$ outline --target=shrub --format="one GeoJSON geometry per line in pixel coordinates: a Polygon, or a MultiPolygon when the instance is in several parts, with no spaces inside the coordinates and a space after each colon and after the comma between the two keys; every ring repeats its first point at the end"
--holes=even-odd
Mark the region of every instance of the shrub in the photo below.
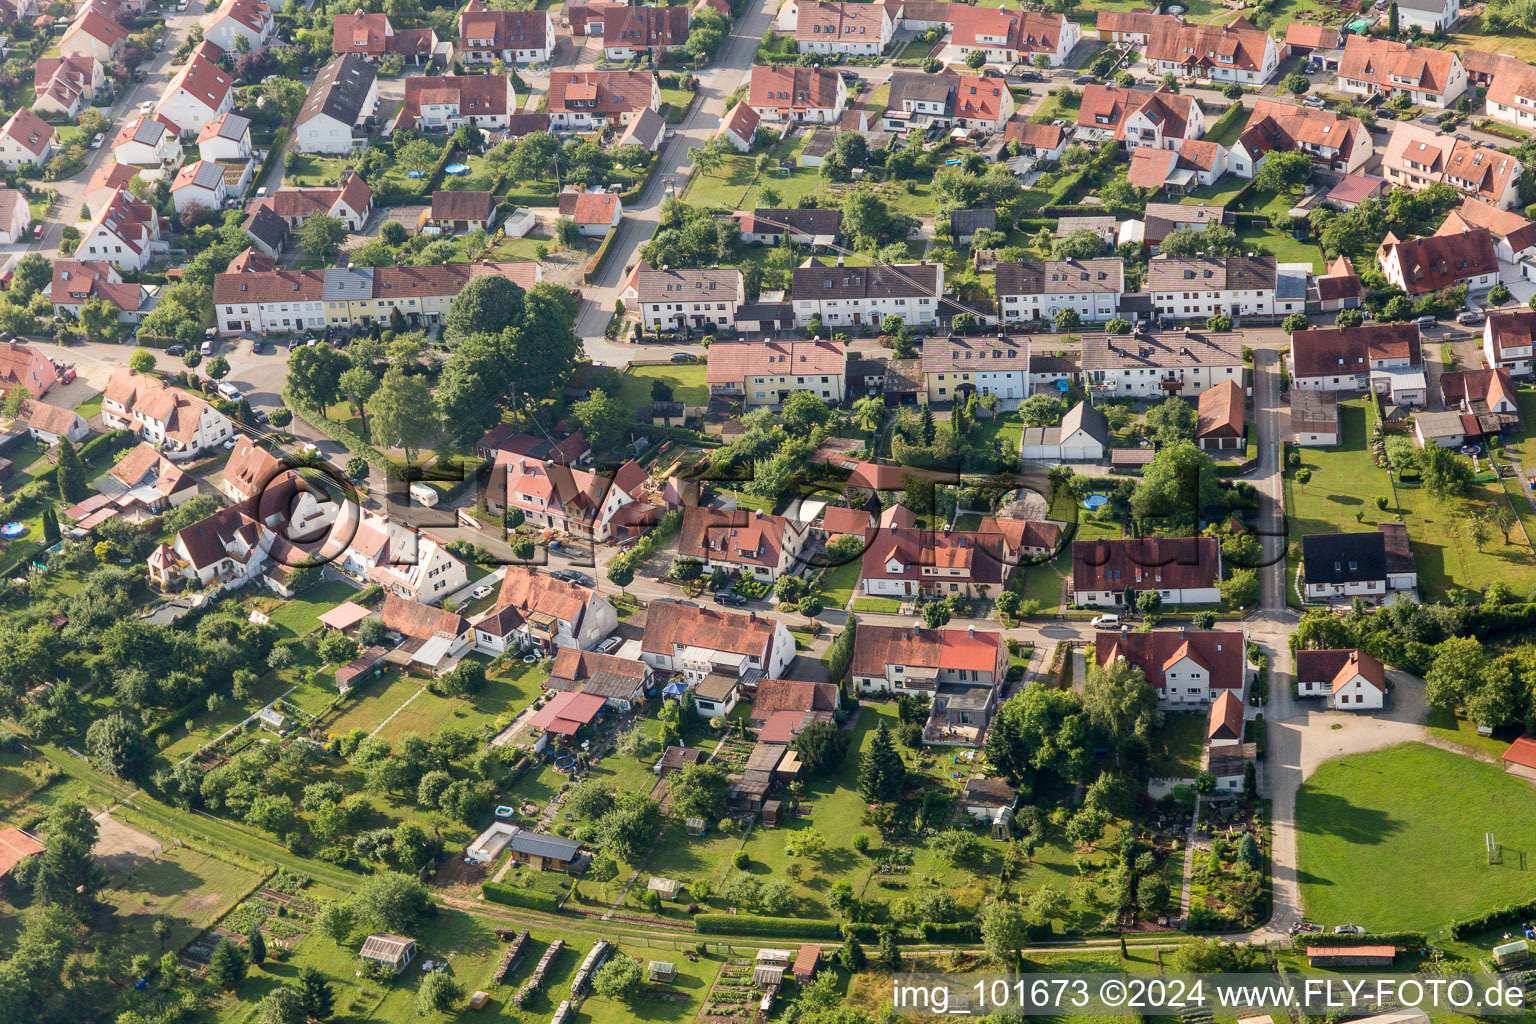
{"type": "Polygon", "coordinates": [[[835,920],[811,920],[711,913],[698,915],[693,918],[696,931],[702,934],[727,934],[770,937],[780,936],[807,939],[837,940],[842,938],[840,926],[835,920]]]}
{"type": "Polygon", "coordinates": [[[1379,495],[1374,498],[1377,509],[1384,511],[1388,509],[1389,503],[1389,498],[1383,495],[1379,495]]]}
{"type": "Polygon", "coordinates": [[[750,864],[750,858],[747,852],[743,850],[737,850],[732,857],[732,863],[735,868],[740,869],[744,869],[750,864]]]}
{"type": "Polygon", "coordinates": [[[523,907],[547,913],[557,913],[559,909],[559,899],[554,895],[530,890],[495,882],[487,882],[482,885],[482,893],[487,900],[507,905],[523,907]]]}
{"type": "Polygon", "coordinates": [[[1297,470],[1295,477],[1296,483],[1305,484],[1309,482],[1311,477],[1311,470],[1304,467],[1297,470]]]}

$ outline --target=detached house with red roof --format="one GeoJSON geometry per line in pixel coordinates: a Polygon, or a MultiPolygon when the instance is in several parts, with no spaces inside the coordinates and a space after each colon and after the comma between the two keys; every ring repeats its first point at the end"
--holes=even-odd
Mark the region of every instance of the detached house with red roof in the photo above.
{"type": "Polygon", "coordinates": [[[510,64],[525,64],[549,61],[556,45],[554,25],[547,11],[488,11],[480,0],[471,0],[460,19],[458,44],[459,58],[466,65],[489,64],[498,59],[510,64]]]}
{"type": "Polygon", "coordinates": [[[784,623],[749,612],[741,613],[670,600],[655,600],[650,603],[641,647],[642,659],[660,673],[682,675],[689,686],[698,687],[712,676],[732,681],[730,702],[734,705],[736,685],[753,685],[761,678],[781,678],[795,655],[795,642],[784,623]]]}
{"type": "Polygon", "coordinates": [[[60,38],[59,49],[62,56],[93,58],[105,64],[115,61],[129,40],[129,32],[117,21],[115,8],[100,0],[95,0],[82,9],[60,38]]]}
{"type": "Polygon", "coordinates": [[[914,528],[870,530],[862,558],[860,587],[865,595],[906,600],[919,596],[940,597],[952,594],[967,598],[999,593],[1018,564],[1018,555],[1010,548],[1008,535],[1001,532],[988,533],[968,531],[940,532],[914,528]]]}
{"type": "Polygon", "coordinates": [[[49,295],[55,314],[72,316],[78,321],[86,300],[99,299],[118,309],[118,321],[128,324],[138,324],[151,308],[151,300],[158,290],[154,286],[125,282],[115,266],[107,262],[60,259],[53,262],[53,279],[49,295]]]}
{"type": "Polygon", "coordinates": [[[651,687],[654,674],[652,667],[642,661],[570,647],[560,647],[555,656],[549,677],[542,683],[543,689],[559,693],[578,693],[600,698],[610,707],[622,713],[644,702],[646,693],[651,687]]]}
{"type": "Polygon", "coordinates": [[[1303,697],[1324,696],[1330,709],[1353,711],[1382,710],[1386,695],[1385,669],[1381,662],[1365,652],[1353,649],[1297,650],[1295,657],[1295,673],[1298,695],[1303,697]]]}
{"type": "Polygon", "coordinates": [[[270,210],[284,221],[290,229],[298,229],[309,216],[322,214],[339,219],[353,232],[361,232],[372,212],[374,200],[373,192],[361,176],[351,171],[343,173],[342,188],[281,189],[249,204],[246,209],[253,214],[264,208],[270,210]]]}
{"type": "Polygon", "coordinates": [[[1483,332],[1483,352],[1489,366],[1508,370],[1514,376],[1527,376],[1531,374],[1536,354],[1536,312],[1494,313],[1485,320],[1483,332]]]}
{"type": "Polygon", "coordinates": [[[1293,333],[1290,359],[1293,390],[1362,391],[1369,387],[1391,394],[1394,402],[1406,405],[1424,405],[1427,400],[1427,384],[1424,379],[1419,327],[1412,323],[1388,324],[1373,323],[1354,328],[1317,328],[1293,333]]]}
{"type": "Polygon", "coordinates": [[[1394,126],[1382,160],[1384,176],[1391,184],[1419,190],[1435,183],[1445,183],[1466,194],[1503,209],[1510,209],[1518,200],[1517,183],[1521,173],[1520,162],[1499,151],[1432,131],[1419,125],[1403,123],[1394,126]]]}
{"type": "Polygon", "coordinates": [[[749,152],[755,140],[756,132],[761,119],[758,114],[744,99],[736,103],[722,120],[720,131],[738,152],[743,153],[749,152]]]}
{"type": "Polygon", "coordinates": [[[463,124],[492,130],[508,128],[510,115],[515,114],[518,106],[511,75],[470,75],[411,77],[405,79],[405,99],[395,122],[395,129],[420,127],[453,131],[463,124]]]}
{"type": "Polygon", "coordinates": [[[661,106],[659,84],[654,73],[646,71],[551,71],[548,95],[548,111],[551,125],[555,130],[586,131],[612,124],[625,124],[647,106],[655,111],[661,106]]]}
{"type": "Polygon", "coordinates": [[[794,391],[808,391],[832,404],[840,404],[845,397],[846,347],[841,341],[717,342],[711,349],[706,378],[711,393],[740,394],[747,408],[780,404],[794,391]]]}
{"type": "Polygon", "coordinates": [[[1209,705],[1224,691],[1232,691],[1241,701],[1246,689],[1245,648],[1246,632],[1223,630],[1157,630],[1141,633],[1124,629],[1118,632],[1098,632],[1095,636],[1095,663],[1102,668],[1122,659],[1141,670],[1157,691],[1161,703],[1209,705]]]}
{"type": "Polygon", "coordinates": [[[1470,293],[1486,292],[1500,282],[1500,268],[1491,234],[1485,229],[1475,229],[1451,235],[1439,235],[1402,241],[1390,230],[1376,253],[1385,279],[1411,296],[1427,294],[1457,285],[1465,285],[1470,293]]]}
{"type": "Polygon", "coordinates": [[[558,198],[559,216],[572,218],[582,235],[600,238],[618,226],[623,216],[623,203],[616,193],[597,191],[561,192],[558,198]]]}
{"type": "Polygon", "coordinates": [[[386,56],[397,55],[408,65],[421,65],[430,61],[440,42],[432,27],[396,31],[386,13],[368,14],[359,9],[352,14],[336,14],[333,23],[333,52],[339,55],[351,53],[376,64],[386,56]]]}
{"type": "Polygon", "coordinates": [[[236,51],[238,40],[244,38],[252,51],[265,50],[276,38],[276,26],[270,6],[263,0],[229,0],[214,11],[213,16],[204,22],[204,38],[227,52],[236,51]]]}
{"type": "Polygon", "coordinates": [[[640,496],[647,478],[643,472],[635,473],[626,464],[612,479],[589,471],[503,450],[499,451],[485,489],[485,504],[494,513],[513,507],[522,511],[528,523],[600,542],[636,537],[660,515],[658,509],[640,496]]]}
{"type": "Polygon", "coordinates": [[[703,564],[706,575],[718,568],[744,577],[775,583],[782,575],[795,573],[802,567],[799,558],[807,539],[805,526],[782,516],[763,514],[749,510],[731,511],[696,506],[685,508],[678,543],[678,557],[693,559],[703,564]]]}
{"type": "Polygon", "coordinates": [[[126,189],[122,189],[101,209],[82,234],[75,256],[86,260],[109,262],[122,269],[139,270],[170,255],[165,223],[152,204],[136,199],[126,189]]]}
{"type": "Polygon", "coordinates": [[[464,617],[457,613],[434,607],[390,593],[386,594],[381,616],[388,629],[403,636],[403,640],[397,650],[404,655],[407,664],[440,675],[452,668],[471,647],[471,633],[464,617]]]}
{"type": "Polygon", "coordinates": [[[1361,169],[1374,153],[1374,145],[1370,132],[1358,118],[1348,117],[1325,109],[1321,110],[1261,98],[1257,100],[1243,132],[1230,150],[1229,167],[1232,173],[1243,178],[1254,178],[1268,153],[1296,150],[1307,153],[1316,167],[1336,174],[1352,174],[1361,169]]]}
{"type": "Polygon", "coordinates": [[[221,67],[211,43],[203,42],[195,49],[191,57],[170,82],[156,108],[157,114],[177,127],[182,136],[199,136],[205,125],[231,110],[233,103],[233,77],[221,67]]]}
{"type": "Polygon", "coordinates": [[[9,394],[14,387],[22,386],[33,399],[41,399],[57,381],[56,367],[38,348],[12,341],[0,343],[0,394],[9,394]]]}
{"type": "Polygon", "coordinates": [[[950,41],[940,58],[947,61],[963,61],[970,52],[979,51],[985,54],[987,63],[1003,65],[1032,63],[1035,57],[1044,54],[1051,67],[1061,67],[1081,38],[1081,27],[1065,15],[1058,13],[951,4],[953,23],[950,41]]]}
{"type": "Polygon", "coordinates": [[[1156,592],[1165,604],[1212,604],[1220,602],[1221,559],[1218,541],[1207,537],[1149,537],[1145,538],[1105,538],[1094,541],[1076,541],[1073,545],[1072,600],[1077,606],[1127,608],[1126,593],[1156,592]]]}
{"type": "Polygon", "coordinates": [[[1448,107],[1465,93],[1468,84],[1466,70],[1455,52],[1428,46],[1418,46],[1349,32],[1335,83],[1342,92],[1369,97],[1379,95],[1388,100],[1397,92],[1406,93],[1415,104],[1440,108],[1448,107]]]}
{"type": "Polygon", "coordinates": [[[1277,72],[1280,60],[1279,47],[1274,38],[1242,16],[1224,25],[1185,23],[1181,21],[1160,22],[1153,26],[1145,47],[1145,59],[1154,76],[1160,78],[1165,74],[1243,85],[1260,85],[1270,80],[1277,72]]]}
{"type": "Polygon", "coordinates": [[[657,56],[684,48],[689,34],[692,13],[687,6],[626,6],[613,7],[604,17],[602,34],[605,57],[611,61],[626,61],[645,55],[657,56]]]}
{"type": "Polygon", "coordinates": [[[498,654],[511,650],[535,649],[547,655],[560,648],[592,649],[617,627],[617,612],[607,597],[594,589],[555,578],[522,566],[507,566],[494,608],[474,624],[475,643],[479,649],[498,654]]]}
{"type": "Polygon", "coordinates": [[[1178,150],[1183,140],[1200,138],[1204,131],[1204,117],[1199,105],[1190,97],[1179,95],[1163,86],[1156,90],[1126,89],[1109,85],[1088,85],[1084,90],[1077,120],[1078,127],[1103,130],[1129,150],[1141,147],[1178,150]]]}
{"type": "Polygon", "coordinates": [[[850,672],[861,693],[913,694],[930,698],[930,714],[924,730],[924,743],[939,745],[975,746],[981,744],[997,701],[998,688],[1006,678],[1008,650],[999,633],[956,629],[926,629],[919,626],[861,625],[856,635],[850,672]]]}
{"type": "Polygon", "coordinates": [[[387,591],[409,601],[434,604],[462,589],[468,583],[467,568],[436,536],[364,509],[354,503],[346,503],[341,509],[320,550],[320,558],[332,567],[365,583],[377,583],[387,591]]]}
{"type": "Polygon", "coordinates": [[[234,433],[231,422],[209,403],[189,393],[165,384],[158,378],[137,373],[125,367],[118,367],[114,372],[104,393],[101,414],[104,424],[111,429],[127,429],[143,440],[160,445],[162,450],[173,456],[189,457],[219,446],[234,433]]]}
{"type": "Polygon", "coordinates": [[[205,123],[199,132],[196,141],[202,159],[224,163],[234,163],[250,161],[253,152],[250,120],[238,114],[227,112],[205,123]]]}
{"type": "Polygon", "coordinates": [[[35,99],[32,105],[33,112],[49,112],[75,118],[105,85],[104,64],[93,56],[66,56],[58,58],[40,58],[34,65],[34,79],[35,99]]]}
{"type": "Polygon", "coordinates": [[[839,74],[830,69],[787,66],[770,66],[756,65],[752,68],[747,102],[763,121],[817,124],[837,124],[841,119],[847,103],[847,86],[839,74]]]}
{"type": "Polygon", "coordinates": [[[26,107],[19,107],[0,129],[0,164],[11,171],[23,166],[37,167],[45,163],[55,152],[55,135],[53,127],[40,119],[26,107]]]}
{"type": "Polygon", "coordinates": [[[884,4],[876,3],[844,2],[840,0],[801,0],[793,10],[795,42],[800,53],[841,54],[860,56],[875,56],[881,54],[890,42],[895,26],[890,12],[884,4]]]}

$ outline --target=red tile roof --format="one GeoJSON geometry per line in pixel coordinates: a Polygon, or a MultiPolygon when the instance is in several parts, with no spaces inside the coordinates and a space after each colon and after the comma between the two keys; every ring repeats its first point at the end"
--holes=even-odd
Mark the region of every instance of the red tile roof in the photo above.
{"type": "Polygon", "coordinates": [[[1536,768],[1536,737],[1528,736],[1518,737],[1500,757],[1503,761],[1529,768],[1536,768]]]}
{"type": "Polygon", "coordinates": [[[552,71],[550,77],[548,109],[551,113],[562,111],[608,116],[635,112],[651,105],[655,80],[654,73],[635,71],[552,71]]]}
{"type": "Polygon", "coordinates": [[[973,635],[962,629],[928,629],[920,627],[861,624],[856,631],[852,670],[857,675],[884,676],[887,666],[958,669],[996,672],[1000,658],[1001,638],[997,632],[978,631],[973,635]]]}
{"type": "Polygon", "coordinates": [[[678,543],[678,555],[705,561],[716,561],[778,569],[786,538],[786,531],[794,529],[784,517],[747,510],[728,511],[697,506],[685,508],[678,543]]]}
{"type": "Polygon", "coordinates": [[[1354,328],[1318,328],[1295,332],[1291,335],[1292,347],[1292,372],[1295,377],[1360,374],[1369,373],[1372,361],[1406,359],[1409,365],[1420,365],[1420,329],[1413,323],[1385,324],[1373,323],[1354,328]]]}
{"type": "Polygon", "coordinates": [[[559,211],[561,215],[572,217],[578,225],[612,225],[616,211],[622,208],[617,196],[611,193],[583,192],[564,192],[559,195],[559,211]]]}
{"type": "Polygon", "coordinates": [[[1158,689],[1164,688],[1164,672],[1182,658],[1188,657],[1208,670],[1210,690],[1241,690],[1244,685],[1244,634],[1238,631],[1157,630],[1149,632],[1098,632],[1095,637],[1096,663],[1103,667],[1122,657],[1129,663],[1142,669],[1148,681],[1158,689]]]}
{"type": "Polygon", "coordinates": [[[1216,539],[1203,537],[1105,538],[1093,541],[1074,541],[1073,546],[1073,588],[1078,593],[1123,591],[1128,586],[1138,591],[1207,588],[1216,587],[1220,572],[1219,549],[1216,539]]]}
{"type": "Polygon", "coordinates": [[[1381,662],[1370,655],[1354,649],[1309,649],[1297,651],[1295,657],[1295,678],[1298,683],[1329,683],[1331,692],[1337,692],[1358,674],[1377,689],[1385,692],[1385,669],[1381,662]]]}
{"type": "Polygon", "coordinates": [[[1455,285],[1458,281],[1488,273],[1499,274],[1499,265],[1491,233],[1481,228],[1450,235],[1436,235],[1401,242],[1390,230],[1378,251],[1378,257],[1384,264],[1389,257],[1395,256],[1401,268],[1407,294],[1418,295],[1433,292],[1455,285]]]}
{"type": "Polygon", "coordinates": [[[687,6],[658,7],[648,6],[622,6],[604,16],[604,47],[625,47],[635,50],[681,47],[686,43],[692,14],[687,6]]]}
{"type": "Polygon", "coordinates": [[[1018,141],[1022,144],[1042,150],[1052,151],[1061,146],[1065,136],[1065,131],[1062,127],[1046,124],[1039,124],[1014,118],[1005,123],[1005,141],[1018,141]]]}
{"type": "Polygon", "coordinates": [[[822,529],[830,536],[849,534],[863,538],[874,522],[873,517],[867,509],[830,506],[825,509],[822,518],[822,529]]]}
{"type": "Polygon", "coordinates": [[[40,119],[28,107],[19,107],[0,129],[0,136],[8,137],[37,157],[45,152],[54,136],[54,128],[40,119]]]}
{"type": "Polygon", "coordinates": [[[1247,71],[1257,71],[1262,67],[1267,47],[1272,41],[1266,32],[1241,17],[1224,25],[1176,23],[1158,23],[1150,35],[1146,47],[1146,56],[1149,61],[1159,60],[1181,64],[1192,69],[1221,67],[1247,71]]]}
{"type": "Polygon", "coordinates": [[[458,637],[468,628],[468,621],[460,614],[399,597],[386,591],[382,617],[387,628],[403,635],[418,639],[427,640],[439,635],[458,637]]]}
{"type": "Polygon", "coordinates": [[[0,877],[6,876],[25,858],[45,851],[45,845],[18,828],[11,827],[0,831],[0,877]]]}
{"type": "Polygon", "coordinates": [[[719,342],[711,347],[707,367],[707,383],[712,384],[740,384],[748,377],[771,375],[842,375],[846,366],[846,344],[833,341],[771,341],[767,342],[719,342]]]}
{"type": "Polygon", "coordinates": [[[839,692],[836,684],[830,683],[781,679],[764,679],[759,681],[750,716],[753,721],[767,720],[769,716],[780,712],[835,711],[839,704],[839,692]]]}
{"type": "Polygon", "coordinates": [[[1243,734],[1244,708],[1241,701],[1232,690],[1222,692],[1212,704],[1208,721],[1207,740],[1226,740],[1241,741],[1243,734]]]}
{"type": "Polygon", "coordinates": [[[1225,380],[1201,393],[1198,402],[1196,437],[1243,437],[1244,431],[1246,397],[1242,387],[1233,380],[1225,380]]]}
{"type": "Polygon", "coordinates": [[[1347,37],[1338,72],[1339,78],[1372,83],[1385,88],[1432,93],[1443,93],[1451,77],[1453,66],[1458,59],[1452,51],[1407,44],[1350,33],[1347,37]],[[1407,84],[1402,80],[1417,81],[1417,85],[1407,84]]]}
{"type": "Polygon", "coordinates": [[[775,630],[775,622],[752,613],[739,613],[667,600],[656,600],[649,605],[642,645],[643,652],[672,656],[675,646],[698,646],[712,650],[758,656],[762,665],[766,666],[775,630]]]}
{"type": "Polygon", "coordinates": [[[516,102],[509,75],[469,75],[438,77],[410,77],[405,79],[405,99],[395,124],[409,127],[415,125],[423,103],[438,105],[453,104],[461,116],[499,117],[510,114],[509,105],[516,102]]]}
{"type": "Polygon", "coordinates": [[[829,110],[836,108],[841,79],[836,72],[828,69],[787,66],[768,66],[756,65],[752,68],[748,101],[753,108],[787,110],[829,110]]]}

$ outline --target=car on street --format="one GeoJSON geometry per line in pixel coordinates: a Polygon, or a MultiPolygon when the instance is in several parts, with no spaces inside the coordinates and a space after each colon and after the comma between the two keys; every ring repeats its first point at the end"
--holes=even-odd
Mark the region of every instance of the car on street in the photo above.
{"type": "Polygon", "coordinates": [[[1416,318],[1413,322],[1422,328],[1437,326],[1438,321],[1434,316],[1427,315],[1416,318]]]}
{"type": "Polygon", "coordinates": [[[104,133],[96,133],[91,140],[90,147],[93,149],[99,149],[104,142],[105,138],[104,133]]]}
{"type": "Polygon", "coordinates": [[[223,447],[227,450],[233,450],[236,446],[238,438],[238,434],[236,437],[232,437],[227,440],[224,443],[223,447]]]}
{"type": "Polygon", "coordinates": [[[565,569],[551,572],[551,577],[570,583],[590,588],[595,588],[596,584],[592,577],[574,570],[565,569]]]}
{"type": "Polygon", "coordinates": [[[471,595],[473,599],[481,599],[491,594],[492,588],[486,585],[481,585],[472,590],[471,595]]]}
{"type": "Polygon", "coordinates": [[[599,653],[610,653],[619,647],[623,641],[621,637],[617,636],[610,636],[600,643],[597,649],[599,653]]]}
{"type": "Polygon", "coordinates": [[[168,347],[165,351],[168,356],[180,356],[184,354],[186,350],[184,345],[179,344],[175,344],[168,347]]]}
{"type": "Polygon", "coordinates": [[[301,447],[300,452],[301,456],[308,458],[319,460],[324,460],[327,456],[314,442],[307,442],[301,447]]]}
{"type": "Polygon", "coordinates": [[[1317,96],[1305,96],[1302,101],[1304,105],[1320,109],[1326,106],[1326,101],[1317,96]]]}
{"type": "Polygon", "coordinates": [[[1019,72],[1015,77],[1021,81],[1028,82],[1042,82],[1047,81],[1046,76],[1040,72],[1035,70],[1025,70],[1019,72]]]}
{"type": "Polygon", "coordinates": [[[41,240],[44,234],[45,226],[40,223],[34,227],[32,235],[34,240],[41,240]]]}
{"type": "Polygon", "coordinates": [[[1467,310],[1458,313],[1456,320],[1458,324],[1469,325],[1482,324],[1485,319],[1485,315],[1481,311],[1473,310],[1467,310]]]}
{"type": "Polygon", "coordinates": [[[1119,627],[1120,623],[1120,617],[1115,614],[1103,614],[1093,618],[1090,624],[1096,629],[1115,629],[1119,627]]]}
{"type": "Polygon", "coordinates": [[[1093,84],[1098,80],[1092,75],[1080,75],[1073,79],[1073,84],[1080,85],[1093,84]]]}
{"type": "Polygon", "coordinates": [[[1465,134],[1458,133],[1454,137],[1456,140],[1464,142],[1470,142],[1471,140],[1469,136],[1465,134]]]}
{"type": "Polygon", "coordinates": [[[671,355],[671,362],[676,363],[692,363],[697,361],[697,357],[693,353],[679,352],[671,355]]]}
{"type": "Polygon", "coordinates": [[[731,591],[717,592],[714,598],[715,603],[722,605],[734,607],[742,607],[748,604],[748,600],[743,596],[731,591]]]}
{"type": "Polygon", "coordinates": [[[840,69],[838,73],[844,81],[854,81],[859,79],[859,73],[852,69],[840,69]]]}
{"type": "Polygon", "coordinates": [[[138,108],[138,112],[141,117],[147,117],[153,112],[153,101],[146,100],[140,103],[138,108]]]}

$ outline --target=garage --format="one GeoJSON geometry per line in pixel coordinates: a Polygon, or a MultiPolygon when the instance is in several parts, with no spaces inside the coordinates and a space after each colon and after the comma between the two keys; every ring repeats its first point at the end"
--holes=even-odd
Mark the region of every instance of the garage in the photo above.
{"type": "Polygon", "coordinates": [[[1106,457],[1111,435],[1104,415],[1086,402],[1081,402],[1064,416],[1059,432],[1059,448],[1061,461],[1098,461],[1106,457]]]}

